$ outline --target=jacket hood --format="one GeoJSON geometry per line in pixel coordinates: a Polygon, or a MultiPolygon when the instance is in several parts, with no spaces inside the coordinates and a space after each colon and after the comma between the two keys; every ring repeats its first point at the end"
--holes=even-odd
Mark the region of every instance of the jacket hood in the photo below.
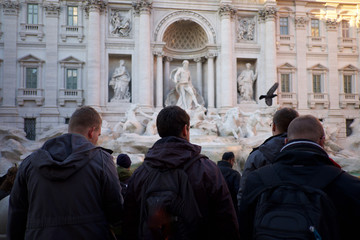
{"type": "Polygon", "coordinates": [[[177,137],[169,136],[171,137],[166,137],[162,138],[155,143],[152,148],[151,147],[145,157],[144,161],[147,161],[150,166],[155,167],[176,168],[180,166],[189,160],[199,155],[201,151],[201,147],[197,145],[191,143],[184,139],[177,137]]]}
{"type": "Polygon", "coordinates": [[[36,167],[43,176],[51,180],[65,180],[75,173],[90,161],[95,156],[97,147],[87,140],[84,136],[77,134],[65,134],[49,140],[45,142],[41,149],[35,152],[31,161],[32,165],[36,167]]]}
{"type": "Polygon", "coordinates": [[[285,144],[285,139],[287,136],[286,132],[282,134],[273,136],[269,138],[259,147],[259,151],[261,151],[267,160],[272,163],[277,155],[283,147],[285,144]]]}

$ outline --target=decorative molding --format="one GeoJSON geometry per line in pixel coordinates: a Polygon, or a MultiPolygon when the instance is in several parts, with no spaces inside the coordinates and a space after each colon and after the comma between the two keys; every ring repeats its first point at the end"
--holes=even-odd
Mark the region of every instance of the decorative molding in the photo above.
{"type": "Polygon", "coordinates": [[[153,53],[155,56],[162,57],[164,56],[164,52],[161,50],[154,50],[153,53]]]}
{"type": "Polygon", "coordinates": [[[173,58],[168,56],[165,56],[165,61],[169,62],[173,61],[173,58]]]}
{"type": "Polygon", "coordinates": [[[18,1],[5,0],[2,4],[4,14],[7,15],[17,15],[19,10],[20,4],[18,1]]]}
{"type": "Polygon", "coordinates": [[[230,18],[235,15],[237,11],[236,12],[236,8],[235,10],[232,5],[228,4],[222,4],[219,9],[220,18],[221,17],[230,17],[230,18]]]}
{"type": "Polygon", "coordinates": [[[202,57],[196,57],[198,58],[194,58],[193,60],[198,63],[203,61],[202,57]]]}
{"type": "Polygon", "coordinates": [[[95,11],[102,11],[106,8],[107,4],[108,3],[104,1],[106,0],[83,0],[84,6],[84,8],[87,13],[95,11]]]}
{"type": "Polygon", "coordinates": [[[337,31],[337,29],[338,23],[336,19],[326,19],[326,24],[328,32],[329,31],[337,31]]]}
{"type": "Polygon", "coordinates": [[[259,13],[259,19],[263,21],[266,20],[275,20],[277,14],[277,10],[276,7],[266,7],[266,8],[259,10],[258,15],[259,13]]]}
{"type": "Polygon", "coordinates": [[[57,17],[59,14],[60,9],[60,5],[57,3],[45,2],[43,6],[45,10],[46,15],[48,16],[52,16],[57,17]]]}
{"type": "Polygon", "coordinates": [[[306,29],[306,27],[308,23],[309,19],[305,17],[300,16],[302,17],[296,17],[295,20],[295,25],[297,29],[306,29]]]}
{"type": "Polygon", "coordinates": [[[186,10],[182,10],[180,11],[176,11],[169,14],[164,17],[159,23],[156,28],[154,32],[154,38],[156,42],[160,30],[162,26],[172,18],[174,18],[178,21],[179,20],[187,20],[198,19],[208,27],[208,28],[211,32],[214,45],[216,42],[216,32],[215,30],[207,19],[203,16],[195,12],[186,10]],[[175,17],[180,17],[178,18],[175,17]]]}
{"type": "Polygon", "coordinates": [[[205,58],[208,58],[206,59],[210,58],[214,58],[218,55],[217,52],[213,51],[210,51],[206,53],[205,58]]]}
{"type": "Polygon", "coordinates": [[[152,3],[151,3],[146,0],[137,0],[137,1],[132,3],[132,5],[134,9],[137,14],[146,13],[150,13],[152,8],[152,3]]]}

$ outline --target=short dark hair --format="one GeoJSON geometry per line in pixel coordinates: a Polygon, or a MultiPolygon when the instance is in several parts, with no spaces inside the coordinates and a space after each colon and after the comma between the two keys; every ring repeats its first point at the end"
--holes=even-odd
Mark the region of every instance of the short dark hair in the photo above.
{"type": "Polygon", "coordinates": [[[160,111],[157,117],[156,124],[158,132],[160,137],[174,136],[179,137],[184,126],[186,125],[190,126],[190,118],[186,111],[181,108],[177,106],[167,106],[160,111]]]}
{"type": "Polygon", "coordinates": [[[235,157],[233,152],[225,152],[222,157],[222,160],[228,161],[233,158],[235,157]]]}
{"type": "Polygon", "coordinates": [[[88,128],[93,127],[97,127],[95,128],[101,127],[102,121],[101,117],[97,111],[93,108],[89,106],[85,106],[78,108],[72,115],[69,122],[68,130],[69,132],[84,133],[84,131],[88,128]]]}
{"type": "Polygon", "coordinates": [[[287,132],[288,128],[289,125],[291,121],[299,116],[298,112],[295,110],[294,109],[285,107],[277,111],[276,112],[273,117],[273,122],[278,130],[278,131],[282,133],[287,132]]]}
{"type": "Polygon", "coordinates": [[[320,138],[324,137],[325,135],[323,127],[319,120],[315,117],[311,115],[305,115],[297,118],[292,121],[289,126],[288,133],[288,137],[289,141],[297,139],[305,139],[310,140],[316,142],[318,142],[320,138]]]}

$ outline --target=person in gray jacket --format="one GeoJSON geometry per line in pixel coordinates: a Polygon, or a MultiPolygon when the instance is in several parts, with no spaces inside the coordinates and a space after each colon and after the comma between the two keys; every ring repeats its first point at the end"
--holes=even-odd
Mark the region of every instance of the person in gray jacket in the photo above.
{"type": "Polygon", "coordinates": [[[9,208],[9,217],[7,231],[9,240],[18,239],[56,240],[69,239],[114,239],[110,226],[120,222],[123,203],[120,184],[113,159],[110,155],[111,151],[95,146],[101,133],[101,118],[96,110],[87,105],[76,110],[71,117],[68,129],[69,133],[60,136],[46,141],[42,147],[23,160],[19,168],[10,197],[9,208]]]}
{"type": "Polygon", "coordinates": [[[258,147],[253,149],[253,150],[248,157],[245,163],[244,169],[241,178],[239,191],[237,196],[238,202],[238,207],[239,207],[242,194],[246,181],[247,176],[253,171],[259,168],[268,164],[272,163],[276,156],[280,151],[285,144],[285,139],[287,136],[287,130],[289,125],[292,120],[299,116],[298,112],[293,109],[284,107],[277,111],[276,112],[273,117],[272,128],[272,136],[264,141],[265,142],[258,147]]]}

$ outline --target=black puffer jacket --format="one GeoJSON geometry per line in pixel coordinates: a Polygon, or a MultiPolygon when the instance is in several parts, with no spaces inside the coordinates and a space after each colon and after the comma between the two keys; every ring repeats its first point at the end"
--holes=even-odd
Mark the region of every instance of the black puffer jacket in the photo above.
{"type": "Polygon", "coordinates": [[[232,165],[227,161],[222,160],[217,162],[217,164],[221,171],[221,172],[223,175],[229,189],[233,202],[235,208],[237,209],[238,206],[237,201],[237,196],[239,189],[240,184],[241,176],[239,172],[233,169],[232,170],[232,165]]]}
{"type": "MultiPolygon", "coordinates": [[[[319,181],[318,178],[328,173],[333,172],[332,168],[340,167],[330,159],[325,151],[320,146],[313,142],[300,140],[291,142],[285,146],[273,163],[273,168],[281,180],[296,183],[300,185],[307,185],[312,186],[312,183],[319,181]]],[[[341,239],[354,239],[358,234],[358,226],[360,226],[360,180],[357,178],[345,172],[339,175],[326,187],[323,190],[333,202],[337,210],[337,219],[339,224],[341,239]]],[[[239,210],[239,219],[241,239],[253,239],[252,234],[254,214],[256,203],[255,201],[251,202],[253,193],[257,191],[264,186],[261,180],[262,167],[249,175],[247,180],[239,210]]]]}
{"type": "Polygon", "coordinates": [[[285,139],[288,135],[285,133],[277,135],[273,136],[265,140],[265,142],[258,147],[253,149],[253,150],[248,157],[245,163],[244,168],[241,179],[239,191],[237,197],[237,202],[239,206],[241,200],[242,194],[248,175],[253,171],[261,167],[273,162],[278,154],[285,144],[285,139]]]}
{"type": "MultiPolygon", "coordinates": [[[[203,239],[238,239],[238,224],[236,219],[236,215],[226,183],[219,169],[214,162],[205,157],[196,161],[186,170],[202,215],[208,224],[203,228],[199,228],[198,230],[203,239]]],[[[199,155],[201,151],[201,147],[190,143],[183,139],[175,137],[166,137],[157,141],[151,149],[147,153],[144,161],[152,166],[157,167],[175,168],[180,167],[186,162],[194,158],[199,155]]],[[[148,176],[148,172],[144,166],[140,166],[133,174],[130,179],[124,205],[125,211],[125,222],[124,231],[127,239],[138,239],[137,235],[140,215],[141,191],[148,176]]]]}
{"type": "Polygon", "coordinates": [[[121,194],[121,189],[113,159],[111,155],[103,149],[95,146],[79,134],[65,134],[47,141],[42,148],[34,152],[22,162],[18,171],[14,186],[11,193],[9,209],[8,234],[9,239],[42,239],[46,240],[67,239],[112,239],[108,224],[120,221],[123,201],[121,194]]]}

